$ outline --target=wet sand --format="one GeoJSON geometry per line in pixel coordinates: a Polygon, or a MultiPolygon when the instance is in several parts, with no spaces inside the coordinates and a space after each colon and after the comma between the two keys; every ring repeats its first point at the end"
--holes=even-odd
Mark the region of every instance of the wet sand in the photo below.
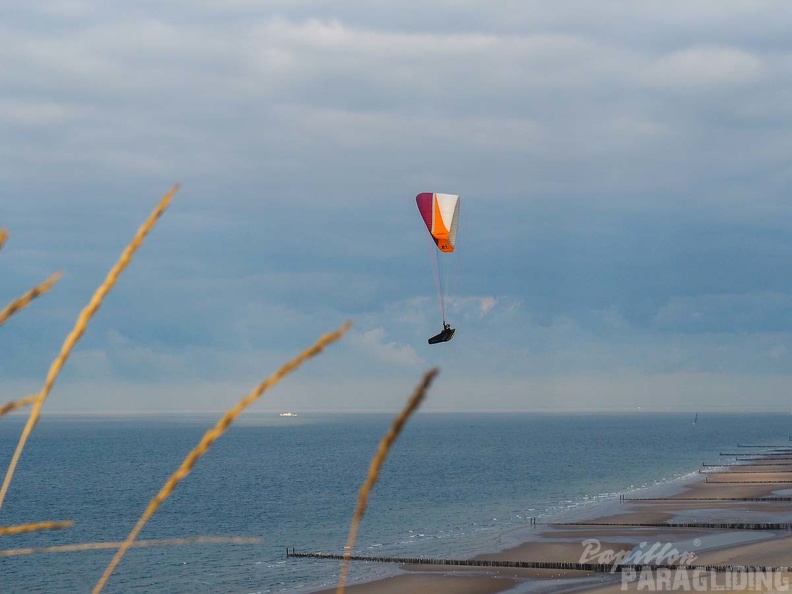
{"type": "MultiPolygon", "coordinates": [[[[449,571],[444,573],[411,573],[378,580],[374,582],[347,587],[345,591],[358,593],[375,592],[379,594],[430,593],[445,594],[493,594],[507,591],[516,585],[516,581],[499,575],[483,575],[467,574],[460,575],[449,571]]],[[[335,588],[323,592],[336,592],[335,588]]]]}
{"type": "MultiPolygon", "coordinates": [[[[695,553],[694,565],[725,565],[783,566],[792,565],[792,533],[717,529],[607,526],[539,525],[524,544],[494,553],[480,555],[475,559],[522,561],[544,561],[600,563],[609,561],[602,555],[609,551],[626,553],[646,541],[645,551],[655,543],[670,544],[680,552],[695,553]]],[[[623,501],[617,513],[585,520],[603,524],[710,523],[792,523],[792,502],[687,501],[683,499],[727,497],[753,498],[771,496],[777,491],[792,489],[792,484],[759,483],[754,481],[792,480],[791,467],[752,466],[744,461],[736,474],[735,467],[722,471],[710,469],[662,501],[623,501]]],[[[474,594],[515,591],[549,592],[582,591],[610,592],[672,589],[673,583],[652,583],[653,587],[639,587],[639,580],[623,585],[620,573],[607,574],[568,570],[490,568],[486,567],[401,566],[402,573],[389,578],[348,586],[345,590],[353,594],[449,593],[474,594]]],[[[694,576],[688,570],[688,581],[707,579],[698,584],[716,585],[724,591],[745,591],[748,586],[725,581],[725,576],[694,576]]],[[[792,580],[787,572],[780,576],[787,578],[792,590],[792,580]]],[[[684,576],[674,576],[682,579],[681,588],[685,589],[684,576]]],[[[320,593],[326,594],[336,591],[328,588],[320,593]]],[[[757,589],[765,589],[760,582],[757,589]]]]}

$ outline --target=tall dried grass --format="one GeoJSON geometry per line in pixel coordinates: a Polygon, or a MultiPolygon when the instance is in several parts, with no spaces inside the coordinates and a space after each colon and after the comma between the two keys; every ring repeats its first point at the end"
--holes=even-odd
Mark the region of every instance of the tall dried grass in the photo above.
{"type": "Polygon", "coordinates": [[[39,296],[49,291],[62,276],[61,272],[56,272],[39,285],[28,291],[20,297],[14,300],[0,312],[0,325],[2,325],[14,314],[23,309],[39,296]]]}
{"type": "MultiPolygon", "coordinates": [[[[206,432],[200,441],[148,505],[124,542],[97,542],[0,550],[0,557],[7,557],[43,553],[72,552],[115,548],[116,552],[93,590],[94,594],[100,593],[122,558],[129,548],[200,543],[239,544],[259,544],[260,538],[202,536],[198,537],[137,541],[137,537],[147,522],[183,479],[188,476],[195,464],[224,433],[237,417],[266,391],[310,358],[322,352],[325,347],[343,337],[352,324],[347,323],[336,331],[322,336],[315,343],[262,382],[250,393],[224,414],[214,426],[206,432]]],[[[40,417],[42,407],[71,351],[84,333],[90,320],[151,229],[167,207],[179,188],[178,183],[169,190],[136,234],[78,317],[72,330],[65,340],[58,355],[51,365],[42,390],[38,393],[0,406],[0,416],[26,406],[33,405],[0,489],[0,508],[3,503],[25,444],[40,417]]],[[[380,470],[389,452],[409,418],[420,405],[438,372],[436,367],[425,374],[403,410],[394,420],[388,432],[383,438],[370,465],[366,479],[360,490],[357,504],[350,528],[337,591],[343,594],[349,564],[359,528],[366,509],[369,495],[378,478],[380,470]]],[[[48,291],[61,276],[57,273],[7,306],[0,314],[0,325],[40,295],[48,291]]],[[[74,525],[73,521],[59,522],[42,522],[24,525],[0,527],[0,536],[45,530],[63,529],[74,525]]],[[[6,229],[0,229],[0,250],[8,237],[6,229]]]]}
{"type": "Polygon", "coordinates": [[[21,525],[0,527],[0,536],[8,536],[46,530],[58,530],[68,528],[74,526],[74,521],[48,521],[21,525]]]}
{"type": "Polygon", "coordinates": [[[15,451],[8,468],[0,492],[0,509],[3,503],[20,457],[29,436],[39,419],[42,407],[58,375],[76,342],[82,337],[89,321],[99,308],[103,299],[115,284],[119,276],[131,261],[132,257],[158,219],[170,203],[180,185],[176,184],[168,191],[143,225],[139,228],[132,241],[123,252],[117,263],[112,268],[102,284],[96,291],[88,304],[80,313],[73,329],[64,342],[58,355],[51,365],[44,386],[34,402],[26,424],[21,435],[15,451]]]}
{"type": "Polygon", "coordinates": [[[371,490],[378,479],[380,469],[387,457],[389,451],[401,432],[407,421],[413,413],[419,407],[435,377],[439,373],[439,369],[433,368],[425,374],[403,410],[394,420],[388,432],[381,441],[377,451],[369,466],[367,477],[359,492],[358,500],[352,521],[345,550],[337,588],[337,594],[344,594],[349,563],[360,524],[366,509],[369,495],[371,490]]]}
{"type": "MultiPolygon", "coordinates": [[[[255,537],[225,537],[200,536],[196,537],[136,541],[130,546],[136,548],[193,544],[234,544],[241,545],[260,544],[262,539],[255,537]]],[[[0,550],[0,557],[8,557],[47,553],[74,552],[96,550],[118,549],[124,543],[118,542],[97,542],[93,543],[86,543],[63,545],[0,550]]]]}
{"type": "Polygon", "coordinates": [[[39,395],[33,395],[15,401],[11,401],[4,404],[0,406],[0,416],[3,416],[20,408],[33,404],[37,399],[39,395]]]}

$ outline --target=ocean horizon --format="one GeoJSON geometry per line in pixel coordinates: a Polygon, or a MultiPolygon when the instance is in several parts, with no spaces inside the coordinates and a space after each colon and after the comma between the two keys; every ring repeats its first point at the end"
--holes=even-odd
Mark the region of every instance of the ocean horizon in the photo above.
{"type": "MultiPolygon", "coordinates": [[[[673,485],[696,472],[702,462],[716,463],[730,459],[719,453],[736,451],[737,444],[789,444],[790,418],[788,414],[699,413],[696,424],[691,413],[439,413],[419,412],[409,423],[392,450],[370,499],[354,551],[381,556],[465,557],[518,544],[533,517],[541,523],[593,512],[605,505],[618,505],[618,494],[673,485]]],[[[340,564],[328,561],[284,558],[287,547],[307,552],[342,553],[358,493],[377,445],[393,420],[393,414],[341,414],[301,413],[293,417],[258,412],[242,418],[205,455],[143,530],[140,539],[178,538],[203,535],[261,537],[260,545],[195,544],[130,550],[107,585],[106,592],[307,592],[334,585],[340,564]]],[[[6,525],[48,520],[75,520],[73,529],[6,537],[3,549],[123,540],[149,501],[216,419],[216,414],[45,416],[36,428],[21,459],[2,511],[6,525]]],[[[89,592],[112,556],[112,550],[8,557],[0,559],[3,592],[89,592]]],[[[7,466],[25,419],[6,416],[0,424],[0,461],[7,466]]],[[[390,566],[354,564],[351,581],[371,580],[394,571],[390,566]]]]}

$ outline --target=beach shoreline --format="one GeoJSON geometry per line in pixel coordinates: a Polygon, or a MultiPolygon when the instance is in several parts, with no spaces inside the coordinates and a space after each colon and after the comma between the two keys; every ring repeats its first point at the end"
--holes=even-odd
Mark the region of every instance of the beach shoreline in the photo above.
{"type": "MultiPolygon", "coordinates": [[[[745,565],[778,567],[792,564],[792,537],[788,530],[738,530],[734,528],[702,528],[695,525],[782,524],[792,522],[792,501],[747,501],[789,491],[792,485],[764,481],[792,480],[792,467],[766,465],[774,460],[766,455],[762,460],[736,462],[729,466],[712,467],[660,486],[632,490],[623,500],[607,501],[588,510],[574,510],[575,519],[518,530],[522,542],[496,552],[482,553],[472,558],[482,560],[528,562],[608,562],[608,554],[651,553],[652,548],[694,555],[689,565],[745,565]],[[694,525],[690,527],[672,527],[667,524],[694,525]]],[[[397,574],[372,581],[348,585],[346,591],[356,594],[373,594],[379,592],[444,593],[551,592],[591,591],[612,592],[637,589],[637,581],[623,584],[621,573],[596,573],[571,569],[539,569],[410,565],[400,565],[397,574]]],[[[335,593],[335,587],[315,591],[319,594],[335,593]]],[[[723,588],[729,592],[734,584],[727,582],[723,588]]],[[[790,579],[785,572],[779,579],[790,579]]]]}

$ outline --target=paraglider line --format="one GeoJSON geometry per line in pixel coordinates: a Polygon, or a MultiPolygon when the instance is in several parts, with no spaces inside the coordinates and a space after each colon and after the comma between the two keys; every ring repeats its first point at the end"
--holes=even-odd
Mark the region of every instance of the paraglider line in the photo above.
{"type": "Polygon", "coordinates": [[[441,265],[438,252],[431,236],[427,236],[427,243],[431,265],[432,267],[436,291],[438,299],[443,324],[445,324],[444,302],[443,301],[441,285],[441,265]]]}

